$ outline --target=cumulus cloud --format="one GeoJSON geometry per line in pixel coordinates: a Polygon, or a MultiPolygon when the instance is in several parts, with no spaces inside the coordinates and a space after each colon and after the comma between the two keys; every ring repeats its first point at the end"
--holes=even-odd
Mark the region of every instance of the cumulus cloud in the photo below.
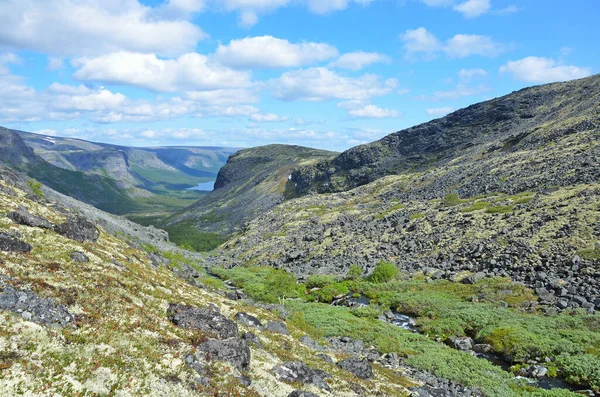
{"type": "Polygon", "coordinates": [[[469,18],[475,18],[480,16],[488,12],[491,8],[491,0],[468,0],[464,2],[459,4],[458,4],[453,7],[454,10],[460,12],[464,17],[469,18]]]}
{"type": "Polygon", "coordinates": [[[348,111],[350,116],[366,118],[375,118],[379,119],[384,118],[391,118],[398,117],[401,115],[398,111],[391,109],[386,109],[378,107],[374,105],[367,105],[357,109],[352,109],[348,111]]]}
{"type": "Polygon", "coordinates": [[[473,55],[477,55],[493,57],[507,50],[507,48],[504,44],[496,42],[489,36],[466,34],[458,34],[448,39],[443,43],[434,35],[421,26],[419,29],[409,30],[399,36],[404,43],[404,48],[408,58],[413,58],[420,55],[425,59],[434,59],[440,52],[444,52],[449,58],[463,58],[473,55]]]}
{"type": "Polygon", "coordinates": [[[569,65],[563,65],[559,64],[553,59],[541,57],[531,56],[515,61],[510,61],[500,68],[500,73],[510,73],[515,79],[527,82],[549,83],[551,82],[564,81],[586,77],[591,75],[591,69],[584,67],[580,67],[569,65]]]}
{"type": "Polygon", "coordinates": [[[487,76],[487,72],[483,69],[479,68],[476,68],[472,69],[461,69],[458,73],[458,74],[460,81],[465,82],[469,82],[474,79],[477,78],[482,78],[487,76]]]}
{"type": "Polygon", "coordinates": [[[298,67],[318,62],[336,57],[338,53],[337,49],[330,45],[323,43],[306,42],[294,44],[289,42],[288,40],[276,38],[272,36],[260,36],[258,37],[249,37],[237,40],[233,40],[227,45],[219,45],[215,54],[215,58],[220,62],[231,67],[242,68],[271,68],[298,67]]]}
{"type": "Polygon", "coordinates": [[[426,109],[426,113],[431,116],[438,117],[442,117],[456,110],[452,107],[440,107],[438,108],[428,108],[426,109]]]}
{"type": "Polygon", "coordinates": [[[83,81],[96,81],[111,84],[123,84],[135,86],[155,91],[172,92],[179,90],[206,90],[226,88],[244,87],[250,85],[250,72],[236,71],[209,60],[206,56],[196,53],[190,53],[184,54],[177,58],[164,60],[153,54],[142,54],[122,51],[92,58],[84,57],[75,59],[72,63],[78,70],[74,73],[74,78],[83,81]]]}
{"type": "Polygon", "coordinates": [[[12,53],[0,53],[0,75],[2,75],[10,73],[10,71],[8,67],[9,64],[17,64],[21,63],[21,60],[16,54],[12,53]]]}
{"type": "Polygon", "coordinates": [[[358,52],[346,53],[341,56],[335,61],[330,63],[329,66],[357,71],[362,69],[365,67],[375,63],[388,63],[392,60],[387,56],[383,54],[372,52],[366,52],[360,51],[358,52]]]}
{"type": "Polygon", "coordinates": [[[350,5],[348,4],[354,3],[359,5],[366,6],[373,2],[375,0],[307,0],[308,8],[313,12],[319,14],[324,14],[345,9],[350,5]]]}
{"type": "Polygon", "coordinates": [[[272,113],[255,113],[250,116],[250,119],[255,122],[277,122],[286,121],[288,117],[284,116],[280,116],[272,113]]]}
{"type": "Polygon", "coordinates": [[[136,0],[105,0],[101,2],[89,0],[5,0],[0,3],[0,15],[4,16],[0,29],[0,45],[43,52],[47,54],[68,56],[79,55],[92,55],[121,50],[138,52],[155,53],[163,55],[177,55],[193,49],[199,40],[207,36],[199,27],[183,19],[164,19],[155,15],[152,8],[141,4],[136,0]]]}
{"type": "Polygon", "coordinates": [[[358,100],[366,100],[372,97],[386,95],[396,88],[398,83],[395,79],[382,80],[378,75],[368,74],[357,77],[348,77],[342,76],[324,67],[301,69],[284,73],[279,78],[268,81],[267,85],[275,98],[288,101],[293,100],[319,101],[331,99],[358,100]]]}

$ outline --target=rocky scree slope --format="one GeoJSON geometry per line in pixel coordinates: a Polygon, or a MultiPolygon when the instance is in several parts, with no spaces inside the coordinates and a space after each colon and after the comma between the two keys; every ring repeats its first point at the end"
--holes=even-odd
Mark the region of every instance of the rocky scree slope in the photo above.
{"type": "MultiPolygon", "coordinates": [[[[536,289],[542,301],[560,310],[581,307],[591,310],[600,308],[600,145],[600,78],[596,76],[589,79],[528,89],[502,99],[497,105],[512,103],[534,103],[546,119],[543,124],[509,139],[504,128],[489,134],[506,137],[463,150],[453,158],[433,165],[426,170],[410,170],[391,175],[346,192],[322,195],[310,195],[286,202],[251,222],[246,230],[223,245],[216,263],[226,266],[260,264],[287,269],[299,276],[318,273],[345,274],[352,264],[359,264],[367,274],[382,260],[391,261],[406,273],[424,272],[435,279],[454,279],[459,272],[471,272],[479,277],[498,275],[510,277],[536,289]],[[543,98],[552,98],[551,102],[544,106],[543,98]]],[[[454,131],[462,131],[476,142],[479,130],[471,125],[472,116],[463,127],[455,126],[454,131]]],[[[487,109],[492,115],[496,112],[489,102],[469,109],[487,109]]],[[[526,122],[543,118],[532,111],[526,122]]],[[[445,123],[443,118],[431,125],[445,123]]]]}
{"type": "MultiPolygon", "coordinates": [[[[409,388],[424,384],[407,376],[416,372],[385,361],[369,362],[354,353],[337,349],[335,343],[328,347],[306,344],[306,333],[292,323],[286,323],[284,307],[259,305],[247,300],[230,299],[222,284],[206,275],[198,263],[168,252],[158,261],[151,254],[130,244],[119,235],[112,235],[84,215],[41,198],[28,188],[25,181],[10,170],[2,169],[0,183],[0,395],[54,396],[59,395],[128,396],[188,396],[211,395],[268,396],[407,396],[409,388]],[[197,272],[192,284],[176,276],[183,266],[197,272]]],[[[420,378],[441,382],[421,373],[420,378]]]]}
{"type": "Polygon", "coordinates": [[[239,151],[230,156],[224,167],[219,171],[215,185],[215,190],[201,198],[198,202],[168,219],[163,223],[167,226],[184,225],[192,227],[200,231],[229,235],[243,227],[246,223],[279,204],[284,200],[286,193],[286,184],[293,168],[330,158],[336,154],[334,152],[287,145],[269,145],[239,151]]]}

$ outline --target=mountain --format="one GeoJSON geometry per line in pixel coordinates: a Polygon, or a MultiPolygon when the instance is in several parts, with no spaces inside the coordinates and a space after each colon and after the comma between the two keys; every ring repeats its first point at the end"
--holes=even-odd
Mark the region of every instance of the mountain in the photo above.
{"type": "MultiPolygon", "coordinates": [[[[35,167],[26,162],[20,165],[32,178],[38,179],[60,191],[109,211],[120,214],[129,214],[133,219],[150,221],[191,204],[202,196],[203,192],[186,190],[202,182],[215,180],[218,171],[229,155],[239,149],[233,148],[207,147],[172,147],[138,148],[90,142],[78,139],[55,137],[3,129],[3,135],[15,134],[22,139],[17,144],[17,137],[11,135],[10,144],[22,146],[16,153],[23,153],[23,145],[31,149],[25,157],[36,156],[35,167]],[[99,181],[102,187],[92,189],[93,194],[76,190],[76,183],[60,183],[66,178],[81,178],[99,181]]],[[[4,157],[4,163],[10,165],[20,163],[11,157],[4,157]]]]}
{"type": "Polygon", "coordinates": [[[200,240],[212,236],[216,242],[221,242],[228,236],[244,227],[246,223],[283,202],[286,194],[286,187],[291,171],[296,167],[331,158],[336,153],[327,151],[287,145],[269,145],[239,151],[231,155],[224,167],[220,169],[215,184],[215,190],[205,195],[197,202],[167,219],[161,225],[174,236],[185,235],[185,240],[193,244],[193,240],[200,240]],[[189,231],[198,231],[202,234],[189,235],[189,231]]]}
{"type": "MultiPolygon", "coordinates": [[[[297,194],[341,192],[363,185],[387,175],[427,171],[443,167],[455,170],[444,178],[442,186],[436,186],[432,191],[454,190],[469,196],[495,191],[507,192],[525,190],[529,187],[565,183],[569,177],[564,174],[588,161],[585,151],[568,152],[572,157],[561,151],[565,148],[552,146],[565,137],[587,131],[596,130],[599,118],[600,74],[584,79],[527,88],[503,97],[476,104],[439,119],[391,134],[376,142],[355,147],[330,160],[294,171],[291,182],[296,185],[297,194]],[[526,168],[513,169],[507,166],[491,164],[499,159],[529,163],[526,168]],[[528,161],[526,157],[528,150],[543,150],[547,153],[537,162],[528,161]],[[518,172],[516,179],[510,175],[518,172]]],[[[569,183],[594,181],[597,174],[580,175],[581,180],[569,180],[569,183]]],[[[565,139],[570,147],[575,145],[565,139]]]]}

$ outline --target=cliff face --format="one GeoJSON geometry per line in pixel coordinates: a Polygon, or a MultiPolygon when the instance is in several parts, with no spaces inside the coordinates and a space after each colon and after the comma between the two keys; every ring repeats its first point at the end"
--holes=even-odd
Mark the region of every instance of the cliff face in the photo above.
{"type": "Polygon", "coordinates": [[[600,114],[600,74],[585,79],[528,88],[497,99],[473,105],[436,120],[391,134],[376,142],[349,149],[331,160],[295,170],[291,175],[298,195],[313,193],[327,193],[345,191],[368,183],[387,175],[399,174],[408,170],[424,171],[429,168],[442,166],[457,159],[474,160],[479,156],[492,152],[508,154],[523,147],[542,146],[553,142],[557,134],[566,134],[596,128],[600,114]]]}

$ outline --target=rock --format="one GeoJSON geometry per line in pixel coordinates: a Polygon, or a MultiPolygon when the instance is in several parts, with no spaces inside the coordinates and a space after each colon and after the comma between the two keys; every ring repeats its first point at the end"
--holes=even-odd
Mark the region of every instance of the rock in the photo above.
{"type": "Polygon", "coordinates": [[[310,347],[316,350],[320,350],[321,351],[325,350],[325,348],[315,341],[310,337],[310,336],[306,335],[300,338],[299,341],[305,345],[310,347]]]}
{"type": "Polygon", "coordinates": [[[296,390],[294,391],[287,396],[289,397],[319,397],[319,396],[313,393],[305,391],[296,390]]]}
{"type": "Polygon", "coordinates": [[[452,347],[458,350],[465,351],[472,350],[474,343],[473,339],[469,337],[451,337],[446,340],[447,344],[452,347]]]}
{"type": "Polygon", "coordinates": [[[295,390],[289,394],[288,393],[288,397],[319,397],[314,393],[308,392],[310,391],[295,390]]]}
{"type": "Polygon", "coordinates": [[[214,360],[225,361],[230,363],[236,367],[237,369],[244,370],[248,369],[251,358],[251,353],[247,341],[243,339],[233,338],[222,340],[216,340],[212,339],[198,345],[199,354],[203,354],[206,361],[214,360]]]}
{"type": "Polygon", "coordinates": [[[0,287],[4,288],[0,291],[0,310],[8,310],[14,313],[21,315],[25,320],[47,325],[52,325],[65,326],[72,322],[74,318],[68,311],[66,306],[58,304],[56,301],[50,298],[41,298],[32,291],[23,291],[15,289],[12,285],[6,284],[0,278],[0,287]]]}
{"type": "Polygon", "coordinates": [[[19,207],[17,211],[12,212],[7,215],[7,217],[17,224],[33,227],[37,227],[46,229],[50,229],[54,226],[49,221],[45,219],[31,214],[23,207],[19,207]]]}
{"type": "Polygon", "coordinates": [[[25,253],[33,250],[31,245],[16,238],[6,233],[1,232],[0,235],[0,251],[25,253]]]}
{"type": "Polygon", "coordinates": [[[548,368],[543,366],[535,365],[533,368],[531,373],[533,377],[537,378],[541,378],[547,375],[548,371],[548,368]]]}
{"type": "Polygon", "coordinates": [[[249,377],[242,375],[235,377],[235,379],[241,384],[245,386],[251,386],[252,382],[252,381],[249,377]]]}
{"type": "Polygon", "coordinates": [[[488,344],[475,344],[472,349],[474,352],[479,353],[487,353],[491,351],[492,350],[492,346],[488,344]]]}
{"type": "Polygon", "coordinates": [[[285,324],[281,322],[268,322],[266,328],[268,331],[279,334],[288,335],[289,335],[289,333],[285,324]]]}
{"type": "Polygon", "coordinates": [[[83,253],[79,252],[72,252],[70,255],[71,258],[74,262],[83,263],[89,262],[89,258],[83,253]]]}
{"type": "Polygon", "coordinates": [[[462,279],[462,283],[465,284],[474,284],[486,277],[486,274],[482,272],[478,272],[474,274],[473,274],[462,279]]]}
{"type": "Polygon", "coordinates": [[[235,320],[244,325],[257,328],[263,328],[263,325],[258,318],[243,312],[239,312],[234,316],[235,320]]]}
{"type": "Polygon", "coordinates": [[[373,377],[373,373],[371,365],[367,359],[351,358],[350,358],[337,362],[337,366],[343,369],[352,373],[358,377],[362,379],[369,379],[373,377]]]}
{"type": "Polygon", "coordinates": [[[292,362],[285,362],[272,368],[272,371],[278,380],[290,383],[298,382],[306,384],[311,384],[328,391],[330,390],[329,386],[323,378],[321,373],[310,368],[302,362],[298,361],[292,362]]]}
{"type": "Polygon", "coordinates": [[[322,359],[328,363],[330,364],[334,364],[334,363],[333,359],[329,356],[325,354],[321,353],[320,353],[316,355],[316,356],[322,359]]]}
{"type": "Polygon", "coordinates": [[[262,348],[262,343],[259,337],[256,335],[250,332],[247,332],[243,334],[242,337],[244,340],[249,341],[247,342],[254,345],[257,347],[262,348]]]}
{"type": "Polygon", "coordinates": [[[238,328],[236,323],[217,312],[207,308],[201,308],[171,303],[167,309],[167,313],[169,320],[179,327],[187,329],[197,329],[209,332],[219,339],[226,339],[238,336],[238,328]]]}
{"type": "Polygon", "coordinates": [[[96,242],[100,234],[96,226],[88,220],[80,216],[76,216],[74,217],[70,217],[65,223],[57,225],[53,228],[56,232],[70,239],[81,242],[89,241],[96,242]]]}

